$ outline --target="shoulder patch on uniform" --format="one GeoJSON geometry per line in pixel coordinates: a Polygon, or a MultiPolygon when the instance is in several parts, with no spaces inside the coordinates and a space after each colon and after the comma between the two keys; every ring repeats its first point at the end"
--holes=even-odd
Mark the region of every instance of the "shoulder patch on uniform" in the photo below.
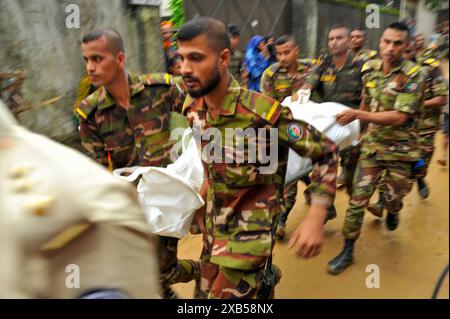
{"type": "Polygon", "coordinates": [[[262,118],[269,123],[273,125],[277,121],[279,116],[281,112],[282,107],[279,102],[271,98],[257,92],[244,89],[242,89],[240,94],[239,101],[241,105],[262,118]]]}
{"type": "Polygon", "coordinates": [[[371,59],[377,56],[378,52],[374,50],[370,50],[368,53],[368,57],[371,59]]]}
{"type": "Polygon", "coordinates": [[[439,66],[440,62],[437,60],[433,58],[428,58],[430,59],[427,59],[422,63],[427,64],[435,68],[439,66]]]}
{"type": "Polygon", "coordinates": [[[373,59],[373,60],[366,61],[362,67],[361,72],[367,72],[369,71],[377,68],[381,62],[381,60],[377,59],[373,59]]]}
{"type": "Polygon", "coordinates": [[[140,75],[140,79],[144,84],[145,85],[149,86],[154,85],[171,85],[173,81],[173,77],[170,74],[166,73],[154,73],[150,74],[140,75]]]}
{"type": "Polygon", "coordinates": [[[288,137],[291,141],[296,142],[300,140],[303,136],[304,133],[302,128],[299,124],[295,122],[292,122],[287,125],[286,132],[288,137]]]}
{"type": "Polygon", "coordinates": [[[278,62],[276,63],[275,63],[268,67],[265,71],[266,75],[269,75],[267,76],[271,77],[279,70],[280,66],[278,62]]]}
{"type": "Polygon", "coordinates": [[[413,77],[420,73],[421,68],[419,67],[421,66],[411,61],[407,61],[403,67],[402,70],[403,74],[404,72],[407,76],[411,76],[413,77]]]}
{"type": "Polygon", "coordinates": [[[99,90],[96,90],[96,91],[87,97],[78,104],[75,108],[75,113],[79,116],[86,120],[93,111],[97,108],[99,101],[100,94],[99,90]]]}

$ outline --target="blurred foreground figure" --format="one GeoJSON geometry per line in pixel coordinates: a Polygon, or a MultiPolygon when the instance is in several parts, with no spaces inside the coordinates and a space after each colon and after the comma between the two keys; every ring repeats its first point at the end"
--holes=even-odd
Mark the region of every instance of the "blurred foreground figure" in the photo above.
{"type": "Polygon", "coordinates": [[[18,126],[4,104],[0,103],[0,298],[155,298],[159,292],[159,276],[155,238],[147,232],[147,222],[134,196],[132,186],[115,178],[97,164],[77,152],[18,126]]]}

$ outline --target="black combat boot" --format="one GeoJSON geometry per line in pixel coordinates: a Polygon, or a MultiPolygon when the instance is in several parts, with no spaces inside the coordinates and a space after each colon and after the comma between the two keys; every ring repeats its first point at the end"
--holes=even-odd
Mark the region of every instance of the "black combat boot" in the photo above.
{"type": "Polygon", "coordinates": [[[327,209],[327,213],[326,218],[324,222],[325,225],[328,221],[333,219],[337,217],[337,213],[334,205],[333,205],[327,209]]]}
{"type": "Polygon", "coordinates": [[[385,222],[388,230],[392,231],[396,229],[398,227],[399,221],[399,214],[397,213],[390,213],[388,212],[385,222]]]}
{"type": "Polygon", "coordinates": [[[382,218],[383,216],[383,212],[385,204],[384,195],[384,193],[380,191],[379,194],[379,199],[377,203],[375,204],[370,204],[367,208],[368,211],[377,217],[382,218]]]}
{"type": "Polygon", "coordinates": [[[349,266],[353,263],[353,252],[354,248],[355,240],[345,239],[345,242],[344,247],[340,254],[328,262],[328,272],[331,274],[336,275],[341,273],[349,266]]]}
{"type": "Polygon", "coordinates": [[[428,198],[429,194],[429,190],[427,185],[424,179],[423,178],[419,178],[417,179],[419,194],[422,199],[424,199],[428,198]]]}

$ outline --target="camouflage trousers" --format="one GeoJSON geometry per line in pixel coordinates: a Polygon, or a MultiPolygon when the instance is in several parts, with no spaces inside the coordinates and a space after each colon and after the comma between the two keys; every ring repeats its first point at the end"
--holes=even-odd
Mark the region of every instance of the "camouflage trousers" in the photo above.
{"type": "Polygon", "coordinates": [[[422,158],[425,162],[425,164],[419,171],[415,172],[414,178],[425,178],[427,174],[428,168],[432,158],[434,151],[435,147],[434,144],[435,136],[435,132],[424,135],[419,136],[419,145],[421,150],[422,158]]]}
{"type": "Polygon", "coordinates": [[[365,209],[368,205],[370,199],[378,185],[380,178],[383,178],[383,183],[385,190],[384,199],[385,197],[385,207],[390,214],[397,214],[401,208],[402,198],[411,190],[413,183],[412,172],[413,162],[397,161],[389,161],[377,160],[374,154],[368,157],[361,155],[354,175],[352,194],[346,214],[343,229],[343,234],[346,239],[357,239],[360,235],[365,209]]]}
{"type": "Polygon", "coordinates": [[[173,284],[182,282],[185,283],[199,278],[200,274],[200,263],[192,260],[178,260],[177,256],[178,238],[159,236],[159,247],[158,251],[160,268],[160,279],[162,287],[167,287],[173,284]]]}
{"type": "Polygon", "coordinates": [[[195,299],[256,299],[258,289],[261,285],[264,275],[264,268],[253,270],[244,270],[234,269],[214,264],[209,262],[210,258],[210,253],[204,249],[201,256],[201,270],[200,279],[196,284],[194,295],[195,299]]]}
{"type": "Polygon", "coordinates": [[[351,146],[344,149],[339,152],[341,159],[341,165],[342,171],[345,177],[345,185],[347,192],[351,197],[353,181],[360,154],[360,145],[354,146],[356,147],[351,146]]]}

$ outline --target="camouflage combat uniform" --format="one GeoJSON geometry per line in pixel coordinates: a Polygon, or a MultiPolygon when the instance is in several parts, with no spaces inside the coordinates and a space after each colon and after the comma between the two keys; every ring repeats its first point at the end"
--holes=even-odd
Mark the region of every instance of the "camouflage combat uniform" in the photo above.
{"type": "Polygon", "coordinates": [[[362,70],[363,74],[363,86],[362,97],[370,108],[370,112],[395,111],[407,113],[410,118],[403,124],[398,126],[370,124],[361,144],[361,153],[353,182],[353,189],[346,215],[343,230],[344,237],[351,240],[359,238],[363,220],[364,212],[381,176],[386,186],[385,206],[389,214],[398,214],[401,207],[402,198],[409,192],[412,186],[412,170],[415,163],[420,157],[420,151],[418,143],[418,126],[419,106],[423,99],[424,82],[419,65],[412,62],[403,60],[386,75],[382,72],[382,60],[371,60],[365,64],[362,70]]]}
{"type": "MultiPolygon", "coordinates": [[[[419,137],[419,142],[422,154],[422,158],[426,164],[415,174],[415,178],[425,178],[434,150],[434,141],[436,132],[440,129],[440,116],[442,107],[426,107],[422,104],[420,108],[419,131],[420,139],[419,137]]],[[[446,81],[439,68],[439,61],[432,58],[423,61],[422,68],[425,73],[425,100],[428,100],[438,96],[448,96],[448,87],[446,81]]]]}
{"type": "MultiPolygon", "coordinates": [[[[261,93],[274,99],[281,103],[283,102],[285,98],[294,94],[302,87],[313,66],[311,59],[298,59],[296,69],[297,73],[293,76],[289,76],[288,72],[285,68],[281,67],[279,63],[275,63],[265,70],[262,76],[261,83],[261,93]]],[[[281,226],[284,226],[289,214],[295,203],[297,194],[297,186],[298,180],[295,180],[286,185],[284,192],[285,202],[285,211],[281,213],[279,222],[281,226]]],[[[309,183],[309,176],[305,176],[306,180],[304,181],[307,186],[309,183]]]]}
{"type": "Polygon", "coordinates": [[[231,53],[230,63],[229,64],[229,68],[230,72],[236,80],[240,83],[241,83],[241,75],[243,60],[244,60],[244,56],[242,52],[238,50],[236,50],[231,53]]]}
{"type": "Polygon", "coordinates": [[[289,147],[317,162],[317,169],[313,172],[311,188],[313,203],[330,204],[334,201],[337,164],[336,145],[314,128],[301,121],[293,120],[289,109],[283,107],[276,101],[258,93],[241,88],[236,80],[232,79],[219,114],[215,120],[208,112],[203,98],[197,99],[187,97],[183,109],[196,136],[202,135],[201,148],[204,154],[213,145],[225,155],[228,163],[222,157],[212,162],[203,156],[206,180],[208,184],[206,209],[204,221],[201,278],[201,288],[206,298],[254,298],[261,285],[265,267],[274,245],[274,232],[278,215],[283,211],[283,188],[289,147]],[[229,129],[268,129],[271,134],[278,134],[272,143],[264,143],[268,138],[261,137],[257,141],[255,137],[237,139],[244,143],[244,149],[231,147],[225,131],[229,129]],[[265,164],[260,161],[250,161],[251,157],[249,150],[254,147],[264,154],[269,154],[271,145],[276,147],[278,164],[271,173],[261,171],[265,164]],[[243,156],[244,164],[235,160],[235,156],[243,156]],[[213,139],[216,143],[210,142],[211,134],[214,130],[213,139]]]}
{"type": "MultiPolygon", "coordinates": [[[[306,83],[311,85],[322,97],[322,101],[327,102],[336,102],[355,109],[359,108],[361,100],[362,80],[362,76],[361,71],[362,67],[365,62],[361,57],[356,60],[352,53],[349,53],[346,63],[341,70],[337,70],[333,62],[331,55],[326,55],[320,59],[310,76],[307,78],[306,83]]],[[[340,151],[341,163],[342,168],[345,178],[345,184],[347,188],[347,192],[351,194],[352,183],[355,169],[357,164],[360,151],[359,146],[351,146],[340,151]]]]}
{"type": "Polygon", "coordinates": [[[378,54],[377,51],[368,49],[362,49],[355,54],[354,55],[353,61],[361,61],[364,63],[372,59],[374,59],[376,58],[378,54]]]}
{"type": "MultiPolygon", "coordinates": [[[[80,135],[82,144],[87,154],[102,165],[112,170],[118,168],[134,166],[158,166],[163,167],[171,163],[170,154],[174,141],[170,141],[169,121],[171,112],[181,112],[184,95],[170,74],[152,74],[139,76],[130,73],[129,78],[131,96],[130,101],[131,107],[127,110],[118,105],[104,87],[98,89],[79,104],[76,111],[80,118],[80,135]]],[[[198,264],[190,260],[177,260],[176,256],[178,239],[160,236],[160,256],[161,278],[163,287],[179,282],[188,282],[198,276],[199,269],[198,264]]]]}

